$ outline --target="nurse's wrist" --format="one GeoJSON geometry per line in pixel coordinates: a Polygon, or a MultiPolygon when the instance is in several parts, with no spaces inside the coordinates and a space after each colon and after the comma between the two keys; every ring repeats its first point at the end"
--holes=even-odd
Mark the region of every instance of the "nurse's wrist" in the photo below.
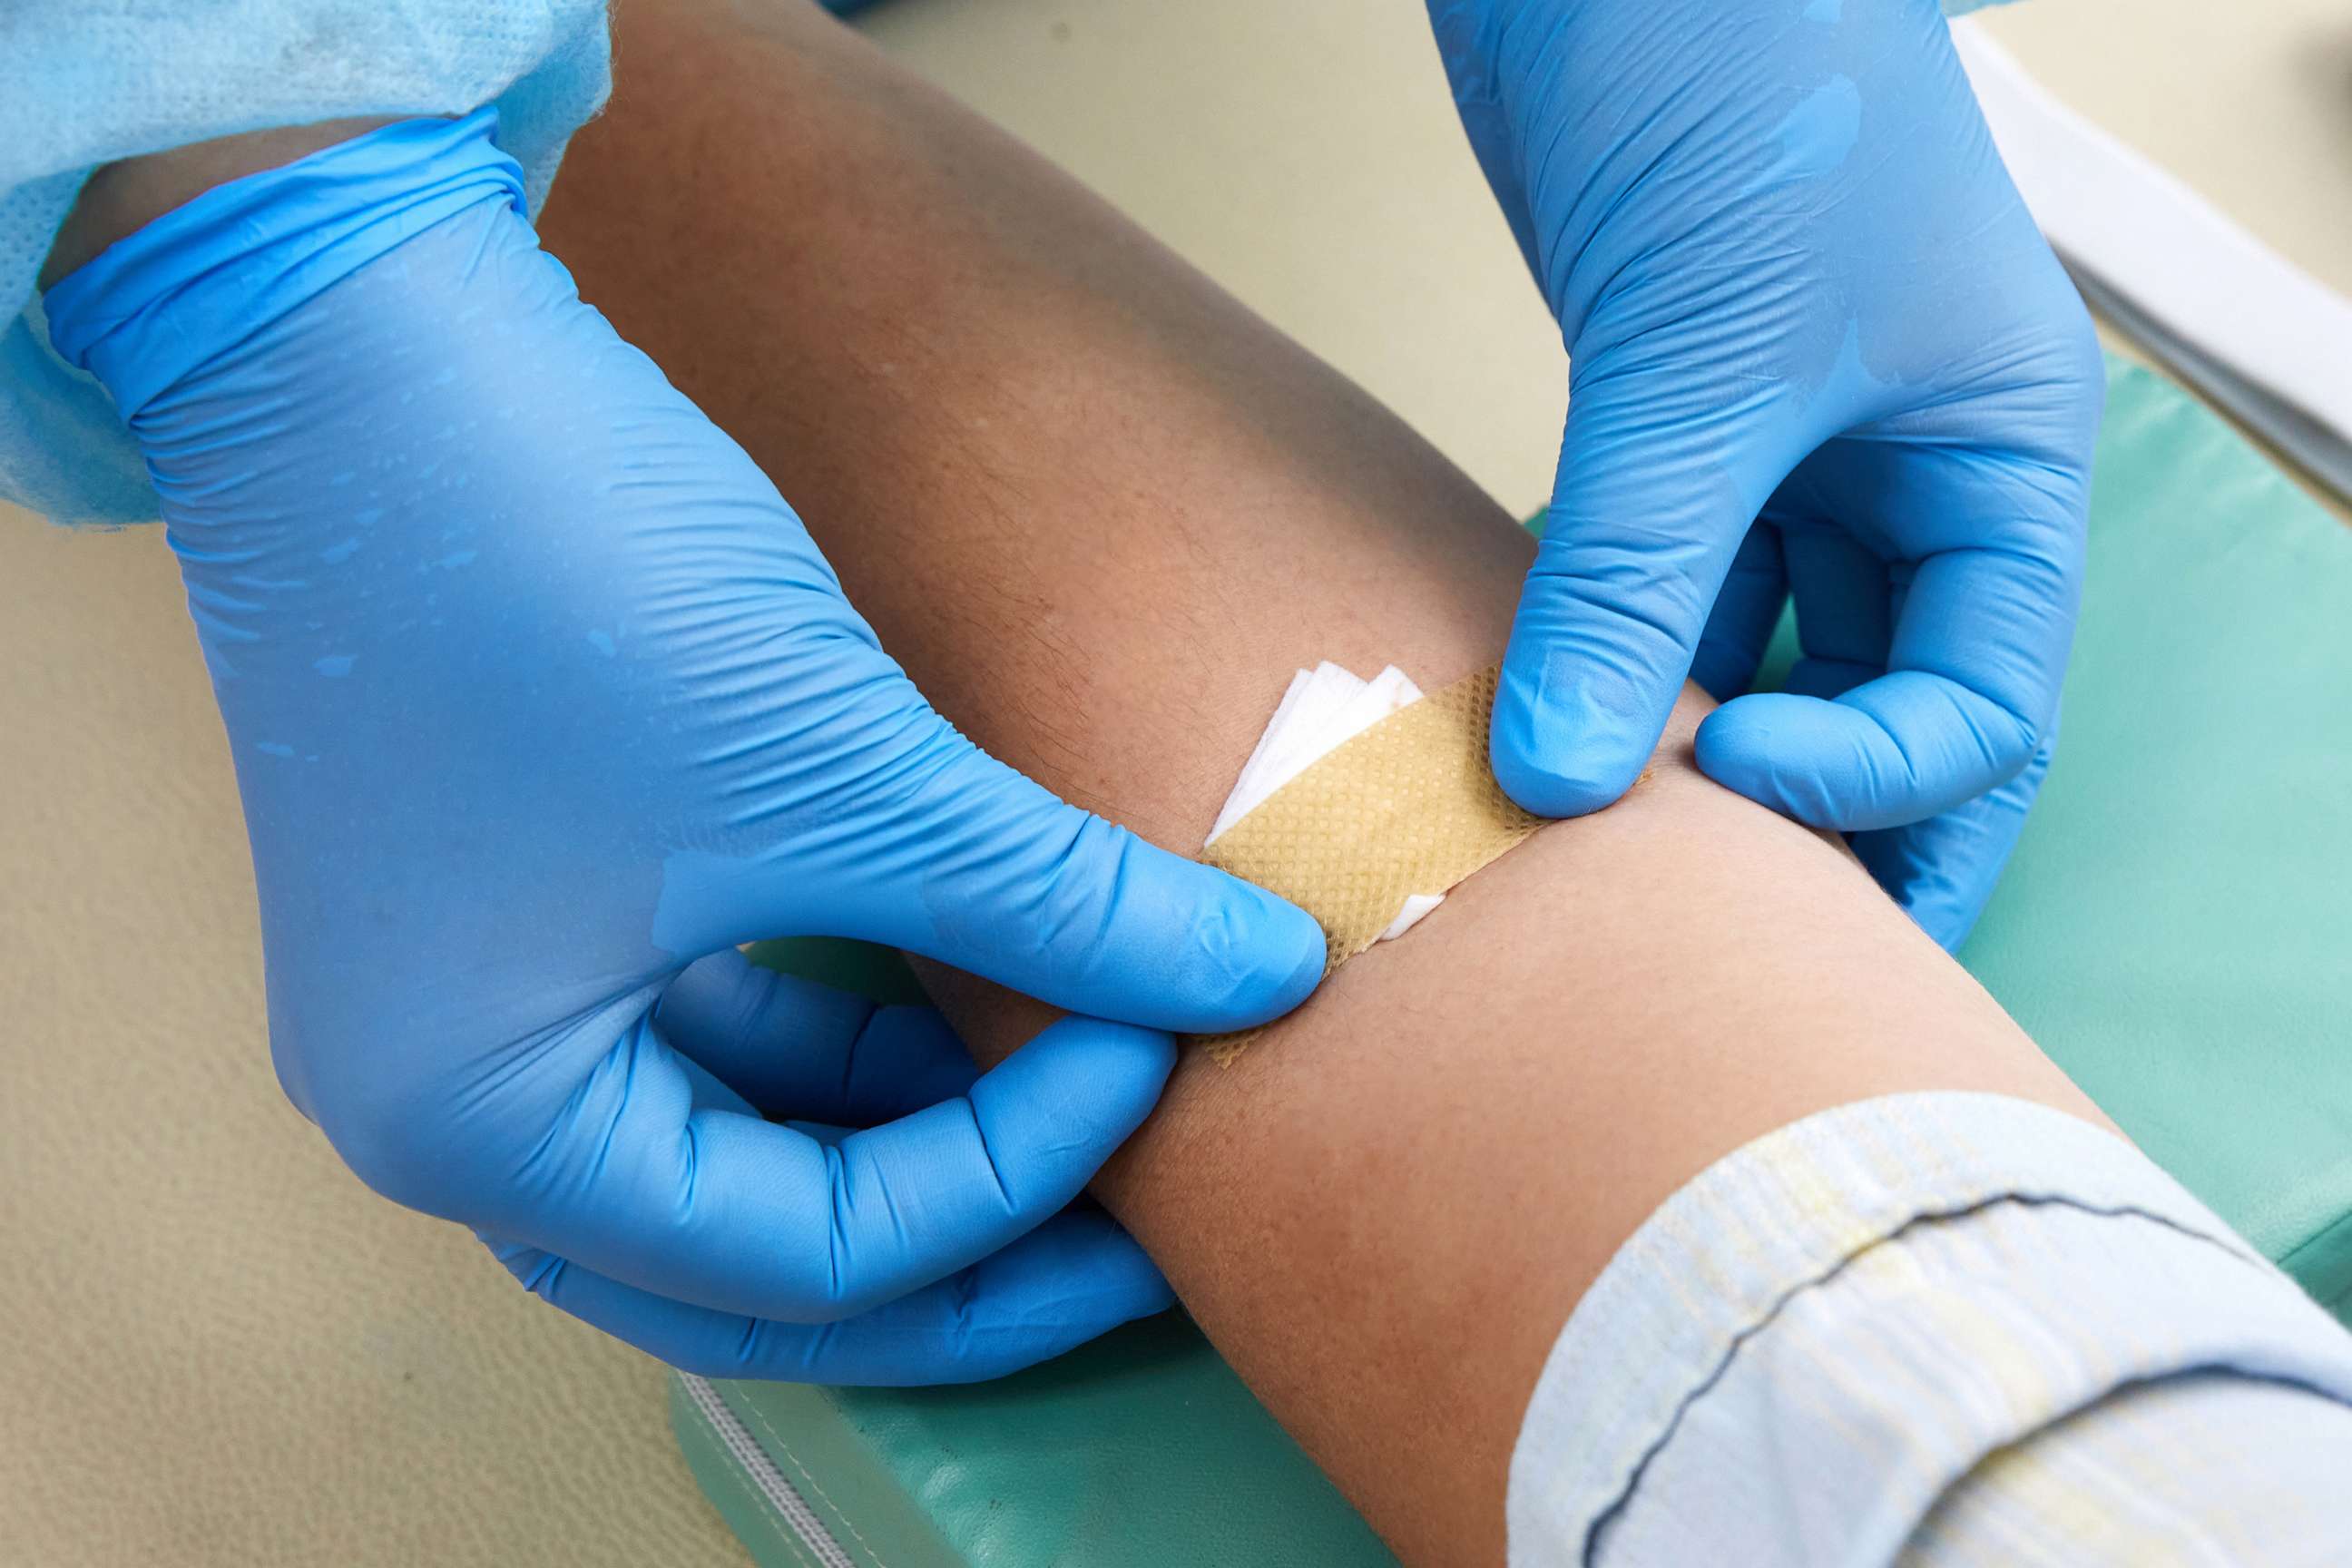
{"type": "Polygon", "coordinates": [[[292,162],[393,121],[388,117],[328,121],[309,125],[277,128],[197,142],[105,165],[92,174],[56,237],[38,280],[44,290],[98,255],[109,246],[220,184],[292,162]]]}

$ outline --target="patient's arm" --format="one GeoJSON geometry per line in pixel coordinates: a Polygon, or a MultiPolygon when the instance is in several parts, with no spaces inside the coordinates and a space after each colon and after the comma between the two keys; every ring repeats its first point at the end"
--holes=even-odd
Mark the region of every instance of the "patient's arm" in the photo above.
{"type": "MultiPolygon", "coordinates": [[[[885,642],[941,710],[1001,758],[1170,847],[1192,853],[1293,668],[1328,657],[1367,674],[1394,661],[1432,689],[1497,658],[1530,547],[1514,522],[1412,432],[1080,189],[804,6],[738,16],[719,6],[624,6],[616,106],[580,137],[543,227],[585,293],[751,452],[799,509],[885,642]]],[[[1703,698],[1686,695],[1649,782],[1604,814],[1549,828],[1466,883],[1410,937],[1356,962],[1228,1070],[1188,1059],[1159,1112],[1097,1184],[1236,1368],[1409,1562],[1500,1560],[1506,1457],[1550,1341],[1613,1249],[1671,1190],[1735,1145],[1821,1108],[1895,1090],[1978,1088],[2098,1114],[1840,848],[1704,780],[1687,758],[1703,698]]],[[[983,1055],[999,1055],[1034,1026],[1034,1005],[948,976],[942,997],[983,1055]]]]}

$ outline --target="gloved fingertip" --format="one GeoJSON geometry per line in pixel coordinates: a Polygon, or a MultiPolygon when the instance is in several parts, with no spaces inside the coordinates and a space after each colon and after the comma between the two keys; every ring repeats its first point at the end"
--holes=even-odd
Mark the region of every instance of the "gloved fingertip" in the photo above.
{"type": "Polygon", "coordinates": [[[1172,1288],[1139,1243],[1120,1233],[1118,1247],[1106,1244],[1096,1275],[1099,1285],[1093,1300],[1099,1331],[1165,1311],[1176,1304],[1177,1299],[1172,1288]]]}
{"type": "Polygon", "coordinates": [[[1173,1036],[1163,1029],[1085,1016],[1069,1016],[1055,1020],[1034,1037],[1032,1045],[1049,1045],[1059,1053],[1081,1054],[1093,1071],[1127,1079],[1150,1080],[1156,1086],[1172,1068],[1176,1055],[1173,1036]]]}
{"type": "Polygon", "coordinates": [[[1316,920],[1298,906],[1268,891],[1252,889],[1266,909],[1265,916],[1268,931],[1265,945],[1270,956],[1266,972],[1272,983],[1263,1001],[1263,1015],[1245,1026],[1283,1016],[1305,1001],[1319,984],[1328,969],[1328,947],[1327,934],[1316,920]]]}
{"type": "Polygon", "coordinates": [[[1612,804],[1633,784],[1654,747],[1661,724],[1648,730],[1597,705],[1586,689],[1547,690],[1547,681],[1527,677],[1507,663],[1497,692],[1489,740],[1489,763],[1504,792],[1525,810],[1547,817],[1577,817],[1612,804]]]}
{"type": "Polygon", "coordinates": [[[1124,1324],[1158,1314],[1176,1303],[1173,1290],[1139,1245],[1101,1212],[1080,1207],[1065,1211],[1018,1242],[975,1267],[964,1288],[974,1306],[961,1318],[968,1329],[940,1353],[929,1357],[908,1382],[966,1383],[1001,1376],[1061,1355],[1124,1324]]]}
{"type": "Polygon", "coordinates": [[[1856,836],[1853,845],[1864,868],[1922,931],[1948,952],[1956,951],[1967,938],[1990,897],[1999,866],[1937,864],[1927,858],[1932,852],[1916,829],[1895,829],[1856,836]]]}
{"type": "Polygon", "coordinates": [[[1074,1260],[1066,1266],[1073,1275],[1083,1277],[1088,1310],[1105,1328],[1156,1313],[1176,1304],[1173,1289],[1141,1246],[1107,1214],[1082,1202],[1053,1221],[1056,1248],[1066,1248],[1074,1260]]]}
{"type": "Polygon", "coordinates": [[[1803,764],[1802,749],[1808,737],[1811,700],[1778,693],[1759,693],[1737,698],[1708,715],[1700,724],[1694,740],[1694,758],[1700,771],[1715,782],[1810,826],[1827,829],[1839,826],[1820,770],[1803,764]]]}
{"type": "MultiPolygon", "coordinates": [[[[1324,938],[1311,916],[1265,889],[1097,821],[1085,839],[1085,854],[1055,853],[1042,897],[1024,888],[993,889],[962,914],[961,926],[984,940],[925,949],[932,955],[1078,1014],[1191,1033],[1218,1033],[1257,1026],[1294,1007],[1312,991],[1323,970],[1324,938]]],[[[1053,847],[1052,835],[1039,835],[1039,846],[1053,847]]]]}
{"type": "Polygon", "coordinates": [[[1907,899],[1903,905],[1917,925],[1947,952],[1956,952],[1966,941],[1979,916],[1990,889],[1987,887],[1981,894],[1968,894],[1948,886],[1907,899]]]}
{"type": "Polygon", "coordinates": [[[1319,984],[1327,965],[1327,941],[1321,927],[1300,907],[1255,885],[1218,871],[1225,886],[1213,907],[1192,924],[1187,967],[1195,976],[1191,1032],[1213,1033],[1254,1027],[1286,1014],[1305,1000],[1319,984]]]}
{"type": "Polygon", "coordinates": [[[1050,1025],[972,1086],[969,1097],[989,1132],[992,1151],[1025,1151],[1045,1190],[1074,1194],[1097,1165],[1150,1114],[1177,1061],[1174,1037],[1162,1030],[1073,1016],[1050,1025]]]}

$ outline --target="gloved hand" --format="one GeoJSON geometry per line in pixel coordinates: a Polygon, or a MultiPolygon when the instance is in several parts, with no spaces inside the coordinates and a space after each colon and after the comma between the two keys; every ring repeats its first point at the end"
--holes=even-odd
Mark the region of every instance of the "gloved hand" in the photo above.
{"type": "Polygon", "coordinates": [[[401,124],[214,191],[116,245],[47,296],[56,343],[106,381],[147,455],[235,754],[260,891],[273,1052],[284,1088],[371,1186],[477,1229],[542,1297],[679,1365],[732,1374],[866,1383],[977,1379],[1050,1355],[1170,1299],[1141,1251],[1099,1212],[1066,1206],[1152,1105],[1173,1060],[1169,1031],[1248,1026],[1296,1005],[1321,973],[1323,937],[1302,910],[1074,809],[981,752],[926,705],[865,624],[770,479],[578,297],[522,217],[520,176],[483,115],[401,124]],[[1062,1022],[982,1077],[929,1010],[884,1008],[750,968],[734,945],[774,933],[856,936],[923,952],[1091,1016],[1062,1022]]]}
{"type": "Polygon", "coordinates": [[[1717,781],[1814,826],[1848,831],[1864,861],[1930,933],[1956,946],[1982,908],[2046,766],[2080,589],[2090,458],[2104,387],[2088,316],[2006,177],[1934,0],[1431,0],[1432,20],[1471,142],[1566,337],[1572,391],[1556,488],[1509,645],[1492,732],[1492,762],[1507,793],[1538,813],[1572,816],[1609,804],[1637,776],[1686,672],[1726,703],[1697,731],[1697,764],[1717,781]],[[1794,595],[1804,654],[1783,693],[1742,696],[1789,595],[1794,595]]]}

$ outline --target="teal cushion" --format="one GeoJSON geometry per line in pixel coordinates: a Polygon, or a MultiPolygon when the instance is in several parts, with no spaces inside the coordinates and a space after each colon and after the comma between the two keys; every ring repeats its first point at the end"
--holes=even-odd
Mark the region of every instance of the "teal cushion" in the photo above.
{"type": "MultiPolygon", "coordinates": [[[[2093,505],[2090,573],[2057,759],[2008,876],[1961,959],[2142,1147],[2340,1315],[2352,1319],[2352,886],[2345,874],[2352,819],[2352,533],[2193,399],[2151,372],[2113,362],[2093,505]]],[[[716,1384],[739,1438],[793,1487],[856,1565],[1002,1565],[1360,1564],[1391,1561],[1369,1531],[1180,1315],[1128,1328],[1055,1364],[982,1387],[907,1391],[716,1384]]],[[[747,1498],[740,1455],[683,1398],[676,1424],[698,1476],[767,1568],[816,1562],[747,1498]]],[[[772,946],[769,962],[871,990],[911,995],[912,981],[889,956],[824,943],[772,946]]]]}
{"type": "Polygon", "coordinates": [[[2346,1321],[2352,1322],[2352,532],[2216,416],[2155,373],[2115,363],[2095,484],[2088,580],[2055,762],[2007,875],[1960,959],[2039,1043],[2143,1149],[2346,1321]]]}

